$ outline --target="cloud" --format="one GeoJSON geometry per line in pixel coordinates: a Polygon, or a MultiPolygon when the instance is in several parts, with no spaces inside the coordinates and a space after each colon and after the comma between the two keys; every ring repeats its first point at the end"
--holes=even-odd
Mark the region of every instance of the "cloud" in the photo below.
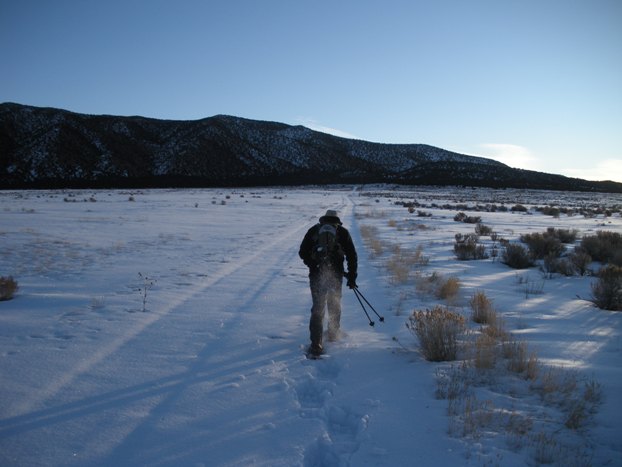
{"type": "Polygon", "coordinates": [[[608,180],[614,181],[622,183],[622,159],[606,159],[599,161],[594,161],[594,166],[590,168],[568,168],[558,169],[545,166],[544,162],[538,158],[526,147],[510,144],[484,143],[479,145],[480,150],[478,155],[496,160],[505,164],[511,167],[530,170],[543,171],[551,173],[557,173],[571,177],[597,181],[608,180]]]}
{"type": "Polygon", "coordinates": [[[607,180],[614,181],[622,183],[622,159],[606,159],[601,161],[597,161],[595,166],[590,168],[583,168],[579,169],[575,168],[570,168],[562,169],[561,173],[567,176],[584,179],[600,181],[607,180]]]}
{"type": "Polygon", "coordinates": [[[361,139],[353,135],[341,130],[325,126],[321,124],[315,120],[310,118],[301,117],[296,119],[298,123],[306,127],[316,131],[329,134],[340,137],[352,139],[361,139]]]}
{"type": "Polygon", "coordinates": [[[518,168],[530,170],[542,170],[541,164],[538,158],[534,156],[528,148],[522,146],[510,144],[488,143],[484,143],[479,145],[481,149],[481,156],[487,157],[496,160],[514,168],[518,168]]]}

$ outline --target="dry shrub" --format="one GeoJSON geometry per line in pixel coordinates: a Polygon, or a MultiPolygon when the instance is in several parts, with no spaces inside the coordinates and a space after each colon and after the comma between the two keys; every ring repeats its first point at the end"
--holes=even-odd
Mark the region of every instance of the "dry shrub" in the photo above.
{"type": "Polygon", "coordinates": [[[406,283],[409,277],[410,269],[407,264],[403,261],[398,253],[393,255],[387,262],[387,268],[391,275],[391,279],[394,284],[401,284],[406,283]]]}
{"type": "Polygon", "coordinates": [[[584,384],[583,392],[572,398],[566,408],[566,415],[565,425],[567,428],[576,430],[585,427],[591,421],[592,417],[597,411],[599,406],[602,401],[602,387],[597,381],[589,381],[584,384]]]}
{"type": "Polygon", "coordinates": [[[545,257],[542,266],[544,271],[550,274],[556,273],[565,276],[573,276],[576,274],[583,276],[587,274],[589,265],[592,261],[592,257],[585,252],[581,247],[577,247],[570,253],[566,256],[559,258],[554,255],[549,255],[545,257]]]}
{"type": "Polygon", "coordinates": [[[0,301],[4,301],[12,299],[19,288],[17,283],[12,276],[5,277],[1,275],[0,280],[0,301]]]}
{"type": "Polygon", "coordinates": [[[439,273],[435,272],[427,275],[416,274],[416,288],[419,293],[424,294],[432,294],[438,299],[447,300],[451,302],[455,301],[457,299],[460,289],[460,283],[458,279],[454,277],[446,277],[439,273]]]}
{"type": "Polygon", "coordinates": [[[573,252],[568,255],[568,258],[574,267],[576,272],[581,276],[585,275],[588,271],[589,266],[592,261],[592,257],[585,251],[582,248],[578,247],[573,252]]]}
{"type": "Polygon", "coordinates": [[[556,229],[550,226],[547,230],[547,235],[554,237],[558,239],[565,244],[571,244],[575,242],[577,238],[579,231],[576,229],[556,229]]]}
{"type": "MultiPolygon", "coordinates": [[[[490,308],[487,320],[487,326],[483,326],[480,333],[475,340],[469,352],[473,357],[473,364],[477,370],[494,368],[498,359],[508,353],[506,346],[511,339],[511,335],[505,328],[505,323],[501,318],[497,318],[496,312],[490,308]]],[[[476,301],[490,304],[484,295],[475,295],[480,299],[471,301],[476,301]]]]}
{"type": "Polygon", "coordinates": [[[590,404],[597,405],[601,403],[602,399],[602,388],[601,384],[596,381],[592,380],[586,382],[584,388],[583,398],[586,402],[590,404]]]}
{"type": "Polygon", "coordinates": [[[582,237],[581,245],[582,249],[593,258],[593,260],[605,263],[610,263],[622,267],[622,235],[616,232],[602,231],[598,231],[596,235],[586,236],[582,237]]]}
{"type": "Polygon", "coordinates": [[[539,366],[537,357],[535,353],[528,354],[528,345],[524,342],[509,341],[503,343],[503,355],[508,361],[507,367],[509,371],[523,375],[527,380],[534,380],[537,378],[539,371],[539,366]]]}
{"type": "Polygon", "coordinates": [[[497,340],[492,336],[488,334],[480,334],[475,341],[475,349],[474,364],[477,369],[491,369],[495,367],[497,356],[497,340]]]}
{"type": "Polygon", "coordinates": [[[558,460],[561,456],[561,449],[554,436],[542,432],[532,436],[532,442],[534,446],[534,450],[533,457],[537,464],[552,464],[558,460]]]}
{"type": "Polygon", "coordinates": [[[531,352],[528,360],[525,374],[525,378],[532,381],[537,378],[540,370],[540,365],[539,361],[535,352],[531,352]]]}
{"type": "Polygon", "coordinates": [[[496,313],[491,302],[484,292],[478,291],[473,296],[470,301],[470,306],[472,310],[472,320],[477,323],[482,324],[493,324],[496,319],[496,313]]]}
{"type": "Polygon", "coordinates": [[[565,248],[559,238],[546,232],[544,233],[539,233],[525,234],[520,236],[520,240],[528,245],[531,256],[536,259],[542,259],[549,256],[559,257],[564,252],[565,248]]]}
{"type": "Polygon", "coordinates": [[[524,368],[523,362],[525,361],[525,358],[527,346],[524,342],[518,342],[513,340],[504,343],[502,349],[504,358],[510,360],[508,364],[508,370],[516,372],[521,372],[520,368],[524,368]],[[515,371],[516,368],[519,371],[515,371]]]}
{"type": "Polygon", "coordinates": [[[483,245],[478,244],[480,238],[475,234],[467,234],[469,235],[455,234],[454,252],[458,260],[476,260],[489,258],[483,245]]]}
{"type": "Polygon", "coordinates": [[[439,283],[434,295],[439,299],[446,300],[452,302],[456,299],[459,293],[460,289],[460,283],[458,279],[454,277],[443,278],[439,283]]]}
{"type": "Polygon", "coordinates": [[[592,284],[592,302],[598,307],[602,309],[614,311],[622,311],[622,267],[612,265],[608,265],[600,270],[598,276],[598,280],[592,284]]]}
{"type": "Polygon", "coordinates": [[[566,258],[560,258],[553,255],[545,256],[542,267],[545,272],[551,275],[555,273],[560,274],[567,277],[575,275],[578,271],[570,257],[566,258]]]}
{"type": "Polygon", "coordinates": [[[505,429],[508,433],[520,436],[524,436],[532,430],[533,424],[533,420],[528,416],[512,411],[508,416],[506,422],[505,429]]]}
{"type": "Polygon", "coordinates": [[[577,371],[556,367],[549,367],[543,373],[539,380],[538,389],[542,398],[548,403],[560,407],[565,415],[564,423],[567,428],[577,430],[587,425],[598,408],[602,400],[602,387],[597,381],[587,381],[580,387],[577,371]]]}
{"type": "Polygon", "coordinates": [[[589,414],[587,404],[582,400],[573,400],[569,410],[566,416],[564,424],[567,428],[575,430],[580,428],[585,425],[586,421],[589,417],[589,414]]]}
{"type": "Polygon", "coordinates": [[[419,311],[414,311],[406,324],[409,330],[418,337],[419,341],[424,357],[429,361],[452,361],[456,359],[459,346],[459,338],[465,333],[466,329],[465,319],[460,314],[450,311],[447,307],[437,306],[431,310],[419,311]]]}
{"type": "Polygon", "coordinates": [[[395,246],[394,249],[393,254],[387,262],[387,268],[391,274],[394,283],[405,283],[408,279],[411,271],[419,267],[427,265],[430,259],[424,255],[422,246],[420,244],[414,251],[395,246]]]}
{"type": "Polygon", "coordinates": [[[440,274],[434,272],[428,275],[424,275],[419,272],[416,272],[415,279],[415,285],[417,292],[423,295],[431,294],[437,281],[440,274]]]}
{"type": "Polygon", "coordinates": [[[528,252],[522,245],[513,243],[509,243],[505,245],[504,250],[502,254],[502,262],[507,265],[515,269],[525,269],[530,267],[534,264],[528,252]]]}
{"type": "Polygon", "coordinates": [[[431,274],[425,275],[418,272],[416,274],[416,288],[419,293],[426,295],[434,295],[441,281],[444,280],[444,276],[437,272],[432,272],[431,274]]]}
{"type": "Polygon", "coordinates": [[[472,224],[477,224],[481,222],[481,217],[477,216],[468,216],[463,212],[458,212],[454,217],[454,221],[458,222],[462,222],[472,224]]]}
{"type": "Polygon", "coordinates": [[[407,256],[407,260],[412,264],[416,266],[425,266],[429,264],[429,257],[424,255],[423,248],[421,245],[418,245],[413,253],[407,256]]]}
{"type": "Polygon", "coordinates": [[[494,233],[492,228],[481,223],[478,223],[475,228],[475,233],[480,236],[490,236],[494,233]]]}
{"type": "Polygon", "coordinates": [[[495,420],[496,416],[495,408],[491,400],[479,401],[474,395],[470,395],[460,400],[450,401],[450,414],[456,415],[457,417],[450,426],[450,432],[460,435],[462,437],[467,437],[475,439],[479,439],[482,433],[483,429],[491,426],[495,420]]]}
{"type": "Polygon", "coordinates": [[[546,207],[536,208],[536,210],[542,212],[543,214],[552,216],[556,218],[559,218],[561,212],[560,208],[552,206],[544,206],[546,207]]]}
{"type": "Polygon", "coordinates": [[[490,336],[500,342],[505,342],[510,341],[511,335],[506,329],[504,320],[495,315],[494,321],[487,326],[482,328],[482,333],[486,334],[490,336]]]}
{"type": "Polygon", "coordinates": [[[576,372],[557,367],[548,367],[541,376],[539,382],[540,383],[539,387],[540,393],[543,399],[551,401],[564,401],[576,390],[578,383],[578,377],[576,372]]]}

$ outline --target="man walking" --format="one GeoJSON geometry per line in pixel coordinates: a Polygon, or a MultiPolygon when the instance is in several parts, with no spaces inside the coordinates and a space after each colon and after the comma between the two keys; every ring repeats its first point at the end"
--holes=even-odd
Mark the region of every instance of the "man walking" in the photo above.
{"type": "Polygon", "coordinates": [[[300,246],[299,255],[309,270],[309,276],[312,301],[312,307],[309,327],[311,344],[308,352],[314,356],[319,356],[323,351],[323,323],[326,307],[328,310],[328,341],[338,340],[340,333],[341,301],[343,276],[347,276],[347,287],[356,288],[357,268],[357,254],[349,232],[342,224],[335,210],[329,210],[319,219],[319,223],[310,228],[306,234],[300,246]],[[346,260],[348,271],[344,274],[344,258],[346,260]]]}

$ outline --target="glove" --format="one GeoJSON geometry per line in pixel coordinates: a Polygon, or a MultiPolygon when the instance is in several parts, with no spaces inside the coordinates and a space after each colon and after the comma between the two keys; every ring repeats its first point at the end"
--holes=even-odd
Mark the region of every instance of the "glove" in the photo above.
{"type": "Polygon", "coordinates": [[[357,276],[357,273],[352,271],[351,273],[350,271],[346,273],[347,282],[347,286],[351,289],[357,288],[356,280],[357,276]]]}

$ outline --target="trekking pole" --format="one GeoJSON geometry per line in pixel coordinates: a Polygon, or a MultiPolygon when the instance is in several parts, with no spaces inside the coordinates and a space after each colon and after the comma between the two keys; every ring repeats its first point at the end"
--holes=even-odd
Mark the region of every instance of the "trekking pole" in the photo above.
{"type": "Polygon", "coordinates": [[[367,311],[357,292],[356,288],[351,289],[354,291],[355,295],[361,306],[366,316],[369,321],[369,325],[372,326],[376,325],[375,324],[370,317],[368,312],[367,311]]]}
{"type": "Polygon", "coordinates": [[[357,286],[353,289],[356,295],[361,297],[378,317],[380,322],[384,322],[384,317],[379,314],[371,304],[365,297],[358,289],[358,286],[357,286]]]}

